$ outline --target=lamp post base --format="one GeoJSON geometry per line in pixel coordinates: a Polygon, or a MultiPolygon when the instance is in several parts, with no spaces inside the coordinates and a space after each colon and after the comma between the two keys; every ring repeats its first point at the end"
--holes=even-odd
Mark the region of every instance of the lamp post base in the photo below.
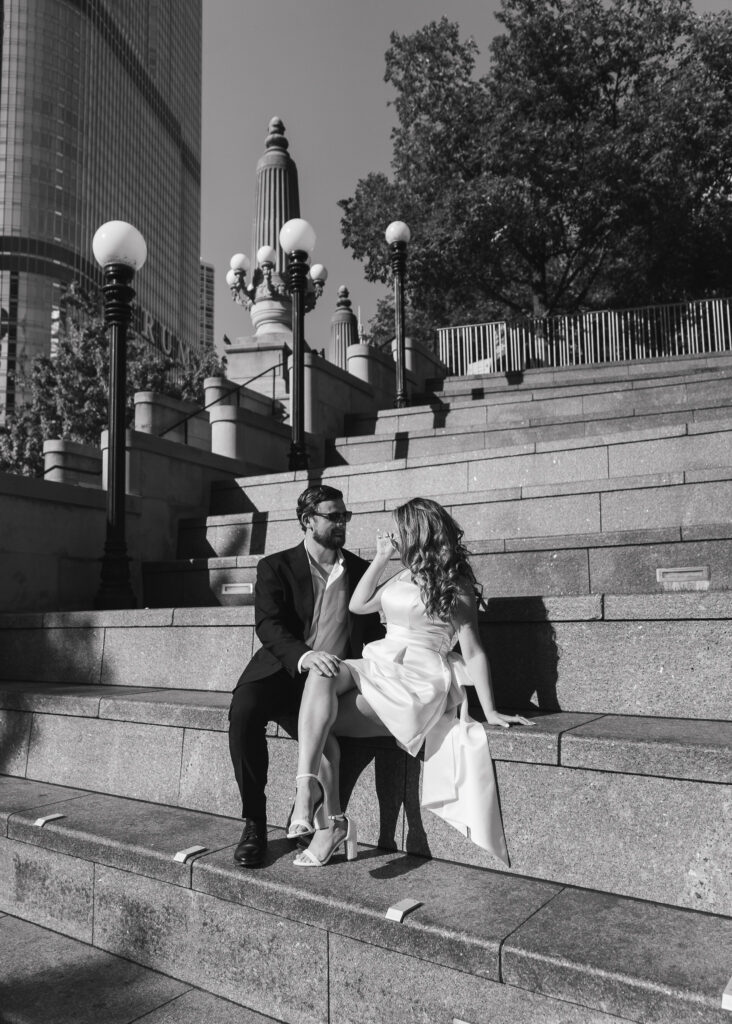
{"type": "Polygon", "coordinates": [[[309,457],[306,449],[304,446],[293,444],[290,449],[289,455],[288,466],[291,471],[309,470],[309,457]]]}
{"type": "Polygon", "coordinates": [[[130,583],[129,572],[130,558],[126,555],[126,550],[113,550],[107,545],[102,559],[101,582],[95,598],[94,607],[99,610],[132,609],[137,608],[137,600],[130,583]]]}

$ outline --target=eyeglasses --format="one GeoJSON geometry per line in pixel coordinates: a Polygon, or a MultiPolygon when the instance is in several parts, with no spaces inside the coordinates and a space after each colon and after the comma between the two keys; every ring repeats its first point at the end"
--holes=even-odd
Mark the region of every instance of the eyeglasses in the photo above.
{"type": "Polygon", "coordinates": [[[341,522],[350,523],[353,513],[350,511],[345,511],[343,512],[333,512],[325,514],[326,513],[313,512],[310,514],[327,519],[332,523],[339,523],[341,522]]]}

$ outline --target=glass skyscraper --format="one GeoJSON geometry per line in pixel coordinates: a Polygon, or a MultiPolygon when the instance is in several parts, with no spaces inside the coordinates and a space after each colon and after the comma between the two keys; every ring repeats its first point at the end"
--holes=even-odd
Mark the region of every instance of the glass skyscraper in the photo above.
{"type": "Polygon", "coordinates": [[[200,265],[199,331],[199,342],[201,346],[214,350],[214,316],[215,286],[214,277],[215,269],[213,265],[201,260],[200,265]]]}
{"type": "Polygon", "coordinates": [[[0,76],[0,304],[2,311],[0,354],[0,410],[14,408],[13,376],[37,354],[49,352],[58,323],[59,296],[67,283],[98,284],[101,276],[92,256],[91,241],[97,226],[114,219],[129,221],[143,233],[148,247],[148,261],[136,278],[139,335],[181,361],[199,341],[200,123],[202,0],[0,0],[2,38],[0,76]]]}

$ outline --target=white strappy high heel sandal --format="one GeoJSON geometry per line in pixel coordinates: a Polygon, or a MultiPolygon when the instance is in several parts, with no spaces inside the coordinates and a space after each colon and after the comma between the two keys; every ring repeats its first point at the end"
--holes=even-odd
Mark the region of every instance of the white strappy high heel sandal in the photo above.
{"type": "Polygon", "coordinates": [[[296,781],[307,778],[314,779],[318,784],[320,794],[314,804],[310,820],[303,818],[293,818],[294,806],[294,800],[286,825],[286,835],[288,839],[295,839],[306,838],[313,835],[317,827],[316,821],[324,803],[324,791],[318,776],[311,773],[305,773],[296,775],[296,781]]]}
{"type": "Polygon", "coordinates": [[[328,815],[329,820],[336,821],[344,821],[348,824],[346,834],[337,841],[324,859],[320,860],[308,848],[300,852],[293,862],[295,866],[306,867],[325,867],[341,846],[345,846],[346,860],[351,861],[357,858],[357,831],[355,823],[344,814],[328,815]]]}

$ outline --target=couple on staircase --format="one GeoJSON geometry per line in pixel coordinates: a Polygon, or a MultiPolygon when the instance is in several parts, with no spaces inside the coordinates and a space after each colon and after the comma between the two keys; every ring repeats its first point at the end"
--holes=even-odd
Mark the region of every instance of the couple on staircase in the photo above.
{"type": "Polygon", "coordinates": [[[479,637],[477,615],[478,589],[458,525],[440,504],[418,497],[395,509],[392,530],[378,532],[375,557],[370,564],[343,548],[350,516],[340,491],[327,486],[308,487],[298,499],[297,516],[305,537],[300,545],[259,560],[255,593],[255,628],[262,645],[245,669],[234,692],[230,712],[229,744],[246,823],[233,857],[244,868],[262,865],[267,847],[266,796],[268,753],[265,732],[268,721],[297,713],[299,750],[294,802],[287,825],[287,838],[311,843],[294,858],[296,866],[321,867],[344,846],[348,860],[356,857],[356,825],[342,811],[339,792],[340,737],[394,736],[401,747],[414,756],[425,746],[422,803],[504,862],[508,860],[486,731],[468,715],[466,685],[474,686],[488,725],[530,724],[526,718],[495,711],[488,662],[479,637]],[[379,581],[395,550],[403,568],[383,583],[379,581]],[[379,611],[386,621],[386,637],[380,625],[379,611]],[[461,656],[451,650],[459,639],[461,656]]]}

